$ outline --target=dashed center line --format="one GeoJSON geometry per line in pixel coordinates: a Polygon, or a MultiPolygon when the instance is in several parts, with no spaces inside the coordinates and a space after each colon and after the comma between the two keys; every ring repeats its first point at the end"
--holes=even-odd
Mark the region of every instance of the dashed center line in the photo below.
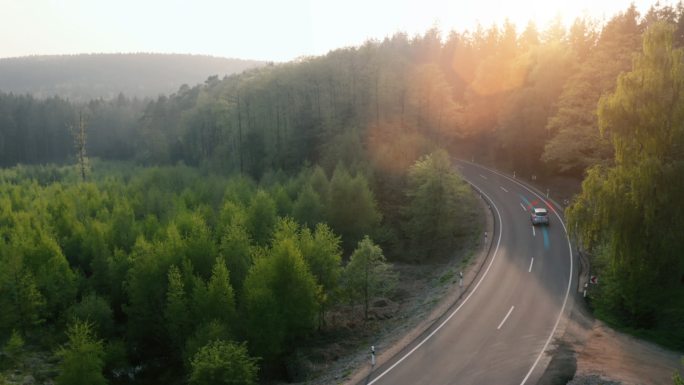
{"type": "Polygon", "coordinates": [[[484,179],[486,180],[488,178],[484,176],[485,175],[480,174],[479,176],[484,179]]]}
{"type": "Polygon", "coordinates": [[[531,272],[532,266],[533,266],[534,258],[533,256],[531,259],[530,265],[528,271],[529,272],[531,272]]]}
{"type": "Polygon", "coordinates": [[[514,308],[514,306],[511,306],[511,307],[506,315],[497,328],[497,330],[500,330],[503,325],[512,312],[514,308]]]}
{"type": "Polygon", "coordinates": [[[503,191],[507,192],[509,191],[502,186],[500,186],[500,187],[503,191]]]}
{"type": "Polygon", "coordinates": [[[521,208],[525,211],[527,211],[526,207],[521,203],[520,204],[521,208]]]}
{"type": "Polygon", "coordinates": [[[535,228],[533,224],[532,229],[533,236],[536,236],[535,228]]]}

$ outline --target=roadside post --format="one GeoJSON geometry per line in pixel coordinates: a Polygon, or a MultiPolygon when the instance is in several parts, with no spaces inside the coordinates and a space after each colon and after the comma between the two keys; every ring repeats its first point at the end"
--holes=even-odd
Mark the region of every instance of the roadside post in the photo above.
{"type": "Polygon", "coordinates": [[[459,273],[459,287],[463,287],[463,273],[461,270],[459,273]]]}
{"type": "Polygon", "coordinates": [[[375,352],[375,348],[373,344],[371,347],[371,365],[374,366],[376,361],[375,352]]]}

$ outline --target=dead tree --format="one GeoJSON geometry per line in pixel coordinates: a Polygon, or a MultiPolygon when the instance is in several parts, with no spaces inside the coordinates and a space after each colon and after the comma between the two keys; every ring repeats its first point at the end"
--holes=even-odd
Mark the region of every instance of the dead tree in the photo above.
{"type": "Polygon", "coordinates": [[[86,153],[86,141],[87,137],[86,132],[86,122],[82,112],[79,112],[79,118],[77,126],[71,126],[71,131],[74,138],[74,142],[76,150],[77,156],[78,166],[80,170],[82,181],[85,182],[86,178],[86,170],[88,166],[88,161],[86,153]]]}

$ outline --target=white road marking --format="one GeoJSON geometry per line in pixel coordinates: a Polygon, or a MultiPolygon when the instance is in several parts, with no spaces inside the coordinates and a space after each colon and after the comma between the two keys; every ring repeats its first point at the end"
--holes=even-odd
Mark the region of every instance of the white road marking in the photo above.
{"type": "Polygon", "coordinates": [[[536,236],[535,228],[533,224],[532,226],[532,230],[533,236],[536,236]]]}
{"type": "Polygon", "coordinates": [[[529,271],[530,273],[533,265],[534,259],[534,257],[531,258],[531,259],[530,267],[529,265],[528,273],[529,271]]]}
{"type": "Polygon", "coordinates": [[[524,211],[527,211],[526,207],[521,203],[520,204],[520,205],[524,211]]]}
{"type": "Polygon", "coordinates": [[[484,176],[485,175],[480,174],[480,177],[486,180],[488,178],[484,176]]]}
{"type": "Polygon", "coordinates": [[[418,344],[396,362],[368,384],[368,385],[372,385],[411,355],[415,351],[418,349],[434,335],[462,308],[477,290],[480,285],[486,277],[496,259],[500,245],[502,231],[502,221],[500,213],[497,206],[491,198],[481,190],[471,183],[472,186],[488,199],[495,211],[498,219],[499,227],[498,237],[496,246],[492,255],[492,258],[486,269],[479,280],[470,293],[456,309],[436,328],[418,344]]]}
{"type": "MultiPolygon", "coordinates": [[[[565,224],[556,210],[553,210],[555,214],[562,226],[566,234],[566,238],[569,250],[570,272],[568,280],[568,284],[564,300],[553,329],[549,335],[542,349],[539,353],[535,361],[522,381],[520,385],[524,385],[530,377],[542,356],[546,350],[552,338],[555,333],[566,307],[572,283],[573,271],[573,258],[572,247],[567,232],[565,224]]],[[[540,195],[523,184],[512,178],[498,172],[476,164],[476,166],[482,167],[511,181],[526,189],[528,191],[535,195],[543,201],[545,201],[540,195]]]]}
{"type": "Polygon", "coordinates": [[[503,191],[507,192],[509,191],[502,186],[500,186],[500,187],[503,191]]]}
{"type": "Polygon", "coordinates": [[[497,328],[497,330],[500,330],[503,325],[512,312],[514,308],[514,306],[511,306],[511,307],[506,315],[501,322],[497,328]]]}

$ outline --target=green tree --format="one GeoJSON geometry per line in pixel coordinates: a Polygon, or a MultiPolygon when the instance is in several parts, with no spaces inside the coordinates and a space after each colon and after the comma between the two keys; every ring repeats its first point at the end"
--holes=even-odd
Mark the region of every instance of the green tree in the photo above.
{"type": "Polygon", "coordinates": [[[22,259],[15,254],[5,255],[0,254],[0,306],[3,310],[0,314],[0,326],[4,329],[20,329],[24,335],[30,329],[43,322],[42,313],[45,306],[45,299],[38,289],[33,275],[24,268],[22,259]]]}
{"type": "Polygon", "coordinates": [[[8,359],[12,365],[18,365],[22,360],[24,352],[24,347],[25,343],[20,333],[15,329],[12,333],[9,339],[5,345],[3,350],[8,359]]]}
{"type": "Polygon", "coordinates": [[[541,159],[559,172],[570,172],[578,175],[591,166],[601,163],[606,164],[613,156],[609,135],[601,135],[596,107],[601,95],[615,90],[617,75],[630,69],[633,57],[640,47],[641,31],[638,24],[638,14],[633,6],[625,12],[614,16],[604,27],[598,40],[588,48],[581,25],[575,24],[571,31],[571,41],[577,62],[577,69],[565,84],[557,102],[557,109],[547,122],[546,129],[551,138],[547,140],[541,159]]]}
{"type": "Polygon", "coordinates": [[[317,224],[325,220],[325,207],[319,196],[308,183],[301,191],[294,204],[292,214],[299,222],[309,226],[312,228],[317,224]]]}
{"type": "Polygon", "coordinates": [[[237,224],[231,224],[226,227],[220,242],[219,250],[219,254],[223,257],[230,272],[230,282],[236,293],[241,293],[244,280],[252,264],[251,255],[251,240],[244,226],[237,224]]]}
{"type": "Polygon", "coordinates": [[[359,243],[344,271],[344,276],[346,288],[349,297],[353,303],[360,299],[363,303],[364,307],[364,320],[368,320],[369,301],[376,296],[383,295],[392,290],[396,284],[397,276],[392,270],[391,265],[386,262],[381,248],[372,242],[372,240],[366,236],[359,243]]]}
{"type": "Polygon", "coordinates": [[[247,320],[247,334],[253,350],[266,359],[273,359],[290,350],[294,341],[300,341],[314,328],[317,311],[316,295],[318,290],[315,279],[309,270],[296,245],[296,239],[286,238],[275,243],[266,256],[257,258],[246,279],[243,294],[247,320]]]}
{"type": "Polygon", "coordinates": [[[111,245],[115,248],[119,248],[129,253],[136,239],[136,231],[134,213],[132,208],[126,199],[116,202],[112,211],[112,216],[111,220],[110,233],[111,245]]]}
{"type": "Polygon", "coordinates": [[[27,290],[31,280],[40,292],[45,301],[44,308],[46,318],[55,319],[74,301],[77,289],[76,277],[56,240],[49,234],[48,230],[36,224],[34,219],[25,214],[23,219],[16,228],[8,249],[9,254],[20,258],[15,261],[26,270],[24,280],[27,290]],[[27,274],[32,275],[30,279],[27,274]]]}
{"type": "Polygon", "coordinates": [[[78,320],[89,321],[94,333],[103,336],[110,336],[114,331],[114,325],[112,316],[112,309],[106,299],[101,297],[94,293],[90,293],[82,297],[80,302],[70,307],[68,312],[69,320],[72,324],[78,320]]]}
{"type": "Polygon", "coordinates": [[[328,209],[328,215],[329,223],[336,233],[341,235],[344,249],[348,251],[366,234],[371,234],[377,230],[382,216],[378,209],[372,192],[365,177],[361,174],[352,177],[342,165],[337,166],[330,183],[330,197],[328,209]]]}
{"type": "Polygon", "coordinates": [[[318,298],[319,308],[319,328],[323,324],[325,312],[329,304],[333,303],[339,289],[339,280],[342,272],[340,238],[334,234],[330,228],[325,224],[319,223],[316,227],[313,233],[307,228],[302,229],[299,238],[299,245],[302,255],[321,288],[318,298]]]}
{"type": "Polygon", "coordinates": [[[214,340],[200,349],[193,357],[191,363],[191,371],[189,382],[192,385],[218,385],[222,384],[245,385],[249,385],[256,384],[258,371],[257,359],[250,357],[244,344],[239,345],[234,343],[220,340],[214,340]]]}
{"type": "Polygon", "coordinates": [[[181,214],[175,218],[176,224],[184,245],[184,256],[190,259],[198,274],[204,279],[208,279],[211,274],[213,264],[218,254],[218,251],[210,229],[206,221],[200,213],[196,211],[191,213],[185,213],[181,214]]]}
{"type": "Polygon", "coordinates": [[[407,191],[407,196],[409,200],[405,213],[408,218],[404,230],[411,244],[411,254],[418,260],[447,256],[454,250],[460,235],[464,234],[467,215],[467,207],[473,206],[473,197],[469,188],[456,172],[446,152],[442,150],[433,153],[417,161],[409,171],[409,185],[407,191]]]}
{"type": "Polygon", "coordinates": [[[313,189],[318,195],[322,203],[327,206],[330,190],[330,183],[322,167],[317,166],[314,167],[310,177],[309,178],[309,182],[313,189]]]}
{"type": "Polygon", "coordinates": [[[212,270],[212,274],[207,286],[207,302],[211,305],[204,311],[204,316],[208,319],[216,319],[228,324],[235,320],[235,303],[233,290],[230,284],[229,276],[229,272],[223,259],[217,258],[212,270]]]}
{"type": "Polygon", "coordinates": [[[157,242],[151,243],[139,237],[132,250],[130,257],[132,262],[125,278],[125,285],[128,301],[123,308],[128,318],[127,332],[131,343],[137,345],[141,349],[151,351],[158,349],[164,350],[169,342],[166,328],[160,326],[165,325],[164,312],[167,302],[168,271],[172,265],[179,266],[183,263],[184,243],[174,225],[167,227],[167,233],[165,237],[157,242]]]}
{"type": "Polygon", "coordinates": [[[683,330],[684,291],[680,280],[684,273],[684,241],[680,234],[684,212],[684,205],[680,198],[684,193],[684,156],[680,146],[684,141],[684,51],[673,48],[673,27],[659,23],[651,26],[644,36],[643,52],[635,58],[632,71],[619,76],[616,92],[602,98],[599,105],[599,124],[602,131],[611,133],[615,153],[615,167],[596,167],[590,170],[582,186],[582,192],[568,211],[569,227],[576,230],[584,246],[596,253],[597,265],[602,266],[602,283],[597,303],[599,312],[635,328],[651,329],[655,328],[666,331],[668,343],[682,347],[682,334],[673,331],[683,330]]]}
{"type": "Polygon", "coordinates": [[[266,245],[270,240],[271,235],[277,219],[275,204],[267,192],[259,189],[256,194],[252,199],[248,209],[246,225],[251,236],[255,243],[262,246],[266,245]]]}
{"type": "Polygon", "coordinates": [[[212,341],[219,340],[230,341],[233,337],[233,333],[229,330],[229,326],[217,320],[210,320],[212,321],[202,323],[196,326],[194,332],[187,340],[185,344],[184,359],[189,368],[192,359],[199,350],[204,346],[208,344],[212,341]]]}
{"type": "Polygon", "coordinates": [[[81,321],[77,321],[70,325],[67,332],[68,342],[66,346],[59,349],[57,353],[61,359],[60,368],[60,373],[56,380],[57,384],[62,385],[101,385],[108,384],[102,373],[104,366],[104,349],[102,341],[96,339],[90,323],[81,321]]]}
{"type": "Polygon", "coordinates": [[[191,322],[188,302],[181,271],[177,266],[173,265],[169,268],[168,275],[168,290],[166,294],[166,304],[164,314],[168,335],[173,342],[175,347],[180,350],[183,348],[189,333],[191,322]]]}

